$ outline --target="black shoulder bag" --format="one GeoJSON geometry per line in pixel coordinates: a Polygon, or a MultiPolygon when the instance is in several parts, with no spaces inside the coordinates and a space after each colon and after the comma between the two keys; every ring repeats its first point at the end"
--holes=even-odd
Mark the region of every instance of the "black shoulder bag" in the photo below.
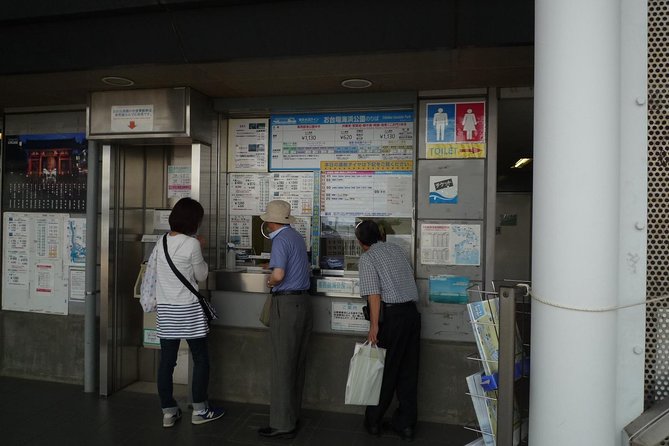
{"type": "Polygon", "coordinates": [[[205,315],[208,321],[214,320],[218,318],[215,309],[207,299],[199,293],[185,277],[181,273],[175,266],[168,253],[167,244],[167,236],[163,236],[163,246],[166,259],[170,267],[179,280],[197,297],[205,315]]]}

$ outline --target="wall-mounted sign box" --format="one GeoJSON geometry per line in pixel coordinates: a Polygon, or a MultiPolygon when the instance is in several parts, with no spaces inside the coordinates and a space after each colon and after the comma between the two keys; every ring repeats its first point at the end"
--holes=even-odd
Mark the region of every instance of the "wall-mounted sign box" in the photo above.
{"type": "Polygon", "coordinates": [[[136,139],[173,138],[178,141],[191,142],[195,140],[211,144],[212,136],[212,124],[215,120],[210,99],[189,87],[178,87],[175,88],[92,92],[89,97],[89,103],[87,109],[87,138],[92,140],[101,139],[136,139]]]}

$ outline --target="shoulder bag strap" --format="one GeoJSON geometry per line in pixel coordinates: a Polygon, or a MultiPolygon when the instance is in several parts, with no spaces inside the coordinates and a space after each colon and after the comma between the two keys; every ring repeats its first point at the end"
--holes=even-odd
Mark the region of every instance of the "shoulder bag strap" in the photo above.
{"type": "Polygon", "coordinates": [[[192,285],[182,274],[175,266],[173,262],[168,253],[167,244],[167,233],[163,238],[163,246],[166,259],[170,267],[179,280],[195,295],[197,296],[199,300],[203,300],[204,298],[192,285]]]}

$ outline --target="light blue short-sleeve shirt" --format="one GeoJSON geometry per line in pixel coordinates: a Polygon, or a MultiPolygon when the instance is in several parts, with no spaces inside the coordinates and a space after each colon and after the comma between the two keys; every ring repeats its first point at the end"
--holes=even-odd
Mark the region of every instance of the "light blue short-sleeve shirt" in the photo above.
{"type": "Polygon", "coordinates": [[[273,292],[309,290],[310,286],[310,282],[311,270],[305,244],[304,238],[293,228],[289,226],[281,230],[272,240],[272,245],[269,268],[282,268],[285,272],[284,280],[276,286],[272,288],[273,292]]]}

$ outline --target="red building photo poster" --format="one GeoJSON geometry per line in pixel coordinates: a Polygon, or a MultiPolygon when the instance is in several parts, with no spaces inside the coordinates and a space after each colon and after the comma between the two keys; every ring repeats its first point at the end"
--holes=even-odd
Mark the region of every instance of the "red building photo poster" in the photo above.
{"type": "Polygon", "coordinates": [[[3,167],[3,211],[84,213],[86,208],[87,156],[87,142],[83,133],[66,133],[59,134],[15,135],[6,137],[3,167]]]}

